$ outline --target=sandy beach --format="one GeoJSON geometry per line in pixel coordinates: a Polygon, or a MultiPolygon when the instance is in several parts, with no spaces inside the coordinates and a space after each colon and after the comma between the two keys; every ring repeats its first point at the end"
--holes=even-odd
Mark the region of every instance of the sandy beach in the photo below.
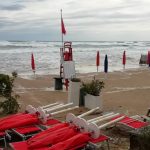
{"type": "MultiPolygon", "coordinates": [[[[81,81],[87,82],[92,80],[94,78],[105,82],[105,88],[102,90],[101,97],[103,101],[103,112],[118,112],[123,113],[129,115],[133,115],[140,114],[138,115],[146,114],[147,110],[150,105],[149,96],[150,98],[150,69],[146,67],[145,68],[128,70],[123,71],[111,72],[106,75],[103,73],[98,73],[78,74],[77,77],[81,79],[81,81]]],[[[20,95],[19,102],[21,107],[20,111],[24,111],[26,106],[30,104],[36,107],[60,101],[61,102],[68,103],[68,93],[65,88],[61,91],[54,91],[54,78],[57,75],[49,75],[41,76],[37,75],[35,76],[30,76],[30,78],[23,78],[17,77],[15,81],[14,92],[20,95]]],[[[106,135],[112,138],[109,142],[111,150],[126,150],[130,148],[129,136],[121,133],[115,128],[108,130],[102,131],[106,135]]],[[[72,111],[76,116],[88,110],[87,108],[82,107],[72,111]]],[[[66,112],[55,116],[55,118],[61,120],[65,120],[66,112]]],[[[101,111],[93,115],[88,116],[86,119],[95,117],[96,115],[100,115],[101,111]]],[[[104,145],[104,149],[108,149],[106,145],[104,145]]]]}
{"type": "MultiPolygon", "coordinates": [[[[144,67],[146,68],[140,69],[130,70],[114,72],[108,73],[106,77],[104,73],[77,74],[77,77],[81,78],[82,81],[89,81],[95,78],[105,82],[105,87],[102,91],[101,95],[103,100],[103,111],[115,111],[130,114],[128,115],[139,114],[146,114],[147,110],[148,107],[149,109],[150,103],[149,99],[150,95],[150,72],[149,68],[144,67]]],[[[44,105],[58,101],[61,101],[67,103],[68,95],[67,90],[66,92],[65,87],[63,91],[55,91],[54,88],[54,79],[55,75],[45,76],[39,76],[37,75],[36,77],[32,77],[29,79],[18,78],[15,80],[15,84],[14,91],[18,94],[20,95],[19,102],[21,105],[21,111],[24,110],[26,105],[31,104],[36,107],[39,106],[44,105]]]]}

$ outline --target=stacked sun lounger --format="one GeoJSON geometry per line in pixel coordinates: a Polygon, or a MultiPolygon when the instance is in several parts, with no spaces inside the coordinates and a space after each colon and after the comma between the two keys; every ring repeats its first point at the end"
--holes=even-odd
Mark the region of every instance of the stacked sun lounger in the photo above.
{"type": "MultiPolygon", "coordinates": [[[[59,113],[54,111],[58,109],[56,105],[52,107],[52,104],[48,106],[50,107],[41,108],[43,109],[43,111],[47,110],[51,111],[49,115],[43,112],[40,114],[42,112],[38,112],[38,110],[30,106],[28,110],[23,113],[20,113],[8,116],[1,119],[0,120],[0,141],[3,141],[3,146],[6,147],[6,138],[7,138],[12,141],[14,141],[13,140],[14,135],[16,140],[16,138],[15,134],[22,138],[22,140],[24,140],[43,130],[44,129],[48,128],[50,126],[60,123],[60,121],[56,119],[53,118],[52,115],[57,114],[59,113]],[[44,122],[43,120],[44,117],[44,122]]],[[[78,107],[72,107],[72,108],[61,110],[61,112],[77,108],[78,107]]],[[[61,108],[65,108],[67,106],[62,104],[61,104],[61,108]]],[[[60,104],[58,104],[59,105],[60,107],[60,104]]]]}
{"type": "Polygon", "coordinates": [[[116,127],[117,127],[121,130],[128,132],[132,131],[130,130],[135,130],[140,129],[149,125],[149,123],[147,122],[142,121],[140,116],[137,116],[139,115],[129,117],[125,115],[119,115],[119,116],[112,118],[112,120],[115,119],[120,116],[124,116],[124,118],[118,122],[117,121],[116,127]]]}
{"type": "Polygon", "coordinates": [[[10,143],[10,145],[14,150],[18,150],[23,147],[23,149],[21,150],[31,150],[29,149],[38,150],[49,150],[53,149],[62,150],[73,150],[84,147],[88,144],[86,143],[98,143],[106,141],[108,141],[109,138],[107,136],[100,134],[99,134],[97,138],[93,138],[92,135],[93,133],[90,131],[86,131],[86,127],[81,123],[83,125],[82,128],[78,126],[73,123],[76,119],[77,120],[79,121],[77,124],[81,122],[78,119],[82,119],[79,117],[82,117],[92,112],[92,111],[87,112],[83,116],[83,114],[75,118],[72,118],[75,116],[68,115],[67,119],[65,119],[69,121],[70,122],[60,123],[58,124],[44,131],[43,131],[36,135],[26,141],[20,142],[10,143]],[[82,133],[81,130],[82,132],[85,128],[85,132],[82,133]],[[70,119],[68,119],[69,118],[70,116],[70,119]]]}
{"type": "MultiPolygon", "coordinates": [[[[99,143],[105,142],[108,143],[109,137],[101,133],[101,131],[110,125],[114,124],[117,126],[124,125],[133,129],[137,129],[149,125],[149,124],[139,120],[135,117],[130,117],[116,113],[110,112],[112,113],[107,113],[91,119],[87,121],[84,117],[98,110],[100,108],[96,108],[77,116],[71,113],[67,113],[65,122],[63,122],[51,117],[57,114],[71,110],[78,107],[66,108],[69,104],[63,105],[57,104],[60,106],[54,106],[50,108],[46,109],[36,109],[36,111],[33,110],[32,107],[29,107],[32,113],[22,113],[6,117],[0,120],[0,135],[1,139],[0,140],[4,141],[4,147],[6,147],[6,137],[9,137],[9,144],[12,149],[17,150],[70,150],[81,149],[87,147],[92,150],[94,145],[95,147],[99,143]],[[19,142],[16,142],[16,138],[12,137],[16,135],[20,137],[19,142]],[[59,110],[59,107],[64,108],[64,107],[67,109],[59,110]],[[103,124],[102,121],[108,121],[103,124]],[[47,126],[43,129],[44,124],[47,126]],[[40,117],[43,116],[43,118],[40,117]],[[97,125],[100,124],[100,126],[97,125]]],[[[108,147],[109,149],[109,144],[108,147]]]]}

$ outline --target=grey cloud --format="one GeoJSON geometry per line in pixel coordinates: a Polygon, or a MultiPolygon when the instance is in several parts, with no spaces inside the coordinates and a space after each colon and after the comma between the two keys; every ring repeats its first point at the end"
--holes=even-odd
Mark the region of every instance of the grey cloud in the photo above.
{"type": "Polygon", "coordinates": [[[13,4],[15,5],[3,6],[1,4],[0,9],[1,10],[14,11],[21,10],[25,8],[25,6],[21,5],[13,4]]]}

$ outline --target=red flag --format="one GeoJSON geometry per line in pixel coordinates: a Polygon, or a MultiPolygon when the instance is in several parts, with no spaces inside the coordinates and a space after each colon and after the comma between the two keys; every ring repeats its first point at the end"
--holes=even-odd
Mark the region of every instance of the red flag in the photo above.
{"type": "Polygon", "coordinates": [[[126,63],[126,55],[125,50],[123,53],[122,64],[125,65],[126,63]]]}
{"type": "Polygon", "coordinates": [[[99,51],[97,51],[96,62],[96,66],[99,66],[100,64],[100,58],[99,51]]]}
{"type": "Polygon", "coordinates": [[[61,18],[61,26],[62,34],[66,34],[66,30],[64,25],[63,18],[61,18]]]}
{"type": "Polygon", "coordinates": [[[32,52],[31,57],[31,66],[34,73],[35,71],[35,67],[34,56],[32,52]]]}

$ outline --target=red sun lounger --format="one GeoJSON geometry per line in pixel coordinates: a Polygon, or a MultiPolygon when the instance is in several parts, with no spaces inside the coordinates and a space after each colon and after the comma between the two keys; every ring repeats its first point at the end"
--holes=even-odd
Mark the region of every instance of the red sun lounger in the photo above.
{"type": "Polygon", "coordinates": [[[28,149],[26,148],[28,144],[32,143],[33,145],[33,142],[39,141],[39,140],[48,136],[49,135],[51,135],[51,133],[56,131],[65,127],[68,127],[68,124],[66,123],[60,123],[58,124],[57,124],[48,129],[41,132],[35,135],[26,141],[24,142],[15,142],[10,144],[11,147],[14,147],[19,150],[20,145],[27,145],[23,147],[25,148],[23,149],[28,149]]]}
{"type": "Polygon", "coordinates": [[[6,130],[6,132],[10,139],[14,141],[18,141],[18,140],[20,141],[25,140],[31,137],[36,134],[37,134],[42,131],[46,129],[50,126],[55,125],[59,123],[60,123],[60,121],[55,119],[49,119],[47,123],[42,124],[42,123],[40,124],[24,126],[19,127],[8,130],[6,130]],[[20,137],[21,138],[17,138],[17,140],[14,139],[16,139],[16,135],[20,137]]]}
{"type": "MultiPolygon", "coordinates": [[[[23,139],[21,140],[25,140],[40,132],[41,130],[42,132],[42,129],[36,125],[31,125],[22,127],[15,128],[10,130],[10,132],[17,135],[23,139]]],[[[8,133],[9,135],[9,132],[8,133]]]]}
{"type": "MultiPolygon", "coordinates": [[[[117,123],[116,126],[119,126],[123,128],[121,129],[126,129],[126,128],[131,130],[134,129],[139,129],[145,127],[149,125],[149,123],[139,120],[126,116],[124,117],[126,118],[124,118],[117,123]]],[[[121,116],[122,115],[116,117],[115,116],[112,120],[117,118],[121,116]]]]}

